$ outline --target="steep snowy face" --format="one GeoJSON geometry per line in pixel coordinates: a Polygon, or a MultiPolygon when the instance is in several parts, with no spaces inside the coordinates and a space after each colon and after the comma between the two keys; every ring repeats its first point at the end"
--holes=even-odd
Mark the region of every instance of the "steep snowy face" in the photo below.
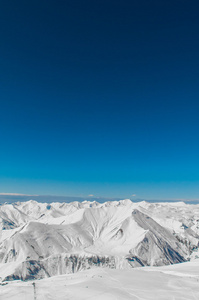
{"type": "Polygon", "coordinates": [[[187,205],[183,203],[162,203],[150,204],[146,202],[134,203],[129,200],[101,203],[85,201],[81,203],[77,202],[69,203],[54,203],[48,204],[31,201],[9,205],[0,205],[0,222],[1,226],[0,247],[0,277],[10,279],[26,279],[47,277],[55,275],[73,272],[93,267],[129,268],[146,265],[164,265],[182,262],[196,256],[198,252],[199,214],[199,206],[187,205]]]}
{"type": "Polygon", "coordinates": [[[130,252],[140,259],[143,265],[163,265],[176,263],[180,262],[185,261],[185,257],[187,253],[186,247],[180,245],[175,236],[171,234],[168,230],[160,225],[148,216],[142,213],[138,210],[134,210],[132,214],[137,223],[143,228],[148,231],[144,239],[133,249],[130,252]]]}

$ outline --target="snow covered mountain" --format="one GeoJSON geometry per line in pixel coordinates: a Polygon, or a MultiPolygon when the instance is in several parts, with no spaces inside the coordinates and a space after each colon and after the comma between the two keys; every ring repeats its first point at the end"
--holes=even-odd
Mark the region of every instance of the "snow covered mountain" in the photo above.
{"type": "Polygon", "coordinates": [[[72,273],[82,270],[99,267],[105,268],[128,269],[141,266],[160,266],[178,263],[197,257],[199,236],[199,205],[188,205],[180,202],[174,203],[151,203],[144,202],[134,203],[128,200],[100,203],[87,201],[67,203],[39,203],[33,200],[26,202],[0,205],[0,224],[1,228],[0,245],[0,274],[1,280],[23,279],[21,280],[49,277],[68,273],[72,273]]]}

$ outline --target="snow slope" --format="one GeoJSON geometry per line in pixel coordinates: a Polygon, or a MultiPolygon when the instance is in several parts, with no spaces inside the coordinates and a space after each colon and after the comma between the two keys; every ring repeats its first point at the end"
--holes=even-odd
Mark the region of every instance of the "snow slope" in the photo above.
{"type": "Polygon", "coordinates": [[[101,203],[93,202],[53,203],[49,204],[32,201],[0,205],[0,224],[1,228],[0,245],[0,276],[2,281],[17,279],[26,280],[37,279],[75,272],[97,267],[106,268],[126,269],[142,266],[162,266],[182,262],[197,257],[198,251],[199,229],[199,206],[180,203],[159,203],[151,204],[146,202],[134,203],[128,200],[101,203]]]}
{"type": "Polygon", "coordinates": [[[14,281],[0,284],[0,299],[7,300],[67,300],[117,300],[194,300],[199,299],[199,260],[192,262],[188,262],[162,267],[152,267],[136,268],[128,270],[102,269],[101,268],[89,270],[73,274],[52,277],[47,279],[26,282],[14,281]]]}

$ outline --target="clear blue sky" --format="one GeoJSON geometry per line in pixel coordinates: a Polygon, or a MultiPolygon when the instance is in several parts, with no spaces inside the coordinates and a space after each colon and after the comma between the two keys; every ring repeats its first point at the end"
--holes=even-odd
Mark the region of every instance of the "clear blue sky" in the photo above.
{"type": "Polygon", "coordinates": [[[0,10],[0,193],[54,194],[59,195],[84,196],[90,194],[107,197],[130,197],[133,193],[139,198],[153,199],[186,198],[199,199],[199,34],[198,1],[153,1],[116,1],[70,0],[14,1],[1,1],[0,10]]]}

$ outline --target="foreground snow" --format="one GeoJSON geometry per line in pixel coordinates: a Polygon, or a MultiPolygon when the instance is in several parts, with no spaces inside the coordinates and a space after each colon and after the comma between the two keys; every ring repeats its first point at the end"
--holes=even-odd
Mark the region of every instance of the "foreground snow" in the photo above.
{"type": "Polygon", "coordinates": [[[84,300],[124,300],[122,299],[131,300],[136,299],[149,300],[195,300],[199,299],[199,259],[192,262],[187,262],[169,266],[159,267],[148,267],[125,270],[101,269],[89,270],[73,274],[63,275],[40,280],[24,282],[19,281],[5,282],[0,286],[0,299],[5,300],[84,300]],[[35,289],[33,284],[35,284],[35,289]]]}

